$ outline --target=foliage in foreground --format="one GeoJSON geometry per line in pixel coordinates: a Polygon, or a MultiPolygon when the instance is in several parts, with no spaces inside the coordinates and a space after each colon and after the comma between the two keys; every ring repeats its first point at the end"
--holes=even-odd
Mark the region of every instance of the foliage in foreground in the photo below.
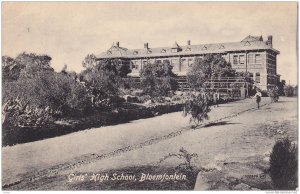
{"type": "Polygon", "coordinates": [[[197,127],[203,120],[210,118],[208,116],[208,112],[210,112],[209,96],[205,93],[199,93],[195,94],[191,93],[189,97],[186,101],[184,105],[183,116],[191,115],[190,122],[194,122],[197,127]]]}
{"type": "Polygon", "coordinates": [[[181,149],[180,147],[179,153],[171,153],[165,156],[159,160],[159,163],[161,163],[166,160],[170,158],[175,157],[184,161],[178,165],[177,168],[182,168],[188,171],[192,171],[191,172],[194,170],[194,166],[192,164],[192,159],[196,158],[199,156],[195,153],[190,153],[185,149],[182,147],[181,149]]]}
{"type": "Polygon", "coordinates": [[[44,108],[46,109],[40,108],[32,108],[29,104],[24,102],[25,101],[21,99],[17,98],[10,100],[9,100],[3,105],[2,110],[2,125],[4,129],[14,127],[28,127],[26,126],[35,127],[39,127],[51,122],[54,120],[53,116],[62,114],[60,112],[56,111],[53,110],[48,107],[44,108]]]}
{"type": "Polygon", "coordinates": [[[297,188],[298,186],[298,159],[297,154],[298,152],[296,147],[294,143],[293,145],[288,138],[284,139],[276,142],[276,143],[273,148],[272,152],[270,156],[270,175],[275,189],[284,190],[293,190],[297,188]]]}

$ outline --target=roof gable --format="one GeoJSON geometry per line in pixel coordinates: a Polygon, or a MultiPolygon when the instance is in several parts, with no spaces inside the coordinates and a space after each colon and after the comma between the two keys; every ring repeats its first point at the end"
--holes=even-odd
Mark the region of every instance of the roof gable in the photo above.
{"type": "Polygon", "coordinates": [[[262,36],[252,36],[250,35],[248,36],[241,41],[242,42],[248,42],[259,41],[263,41],[263,40],[262,36]]]}

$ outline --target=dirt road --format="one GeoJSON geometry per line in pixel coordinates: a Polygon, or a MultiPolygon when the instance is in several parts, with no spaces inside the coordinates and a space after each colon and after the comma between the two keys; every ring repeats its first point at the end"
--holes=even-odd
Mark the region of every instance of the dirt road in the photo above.
{"type": "MultiPolygon", "coordinates": [[[[223,168],[220,163],[228,163],[233,164],[252,161],[265,160],[267,154],[271,149],[277,137],[288,135],[296,138],[297,112],[296,106],[297,102],[296,98],[281,98],[280,102],[275,104],[268,104],[270,100],[264,97],[261,103],[265,105],[257,111],[253,98],[232,103],[225,104],[213,109],[210,114],[210,120],[204,123],[202,127],[191,129],[187,118],[182,117],[181,113],[173,113],[147,119],[138,120],[130,123],[87,130],[55,138],[8,147],[2,148],[2,181],[6,189],[32,189],[36,188],[61,189],[69,189],[66,180],[52,180],[47,183],[43,182],[38,183],[39,187],[31,187],[32,182],[36,182],[44,177],[52,177],[56,175],[66,175],[73,172],[96,172],[106,169],[112,169],[133,166],[156,164],[163,157],[173,152],[177,152],[182,147],[192,153],[197,153],[198,157],[194,162],[196,166],[210,168],[223,168]]],[[[179,163],[175,159],[164,163],[171,166],[179,163]]],[[[234,172],[240,176],[242,172],[234,172]]],[[[229,170],[231,174],[235,170],[229,170]]]]}

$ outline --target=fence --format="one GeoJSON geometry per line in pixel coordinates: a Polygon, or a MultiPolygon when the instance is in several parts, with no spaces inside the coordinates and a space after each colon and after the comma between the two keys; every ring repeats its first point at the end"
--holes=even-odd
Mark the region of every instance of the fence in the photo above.
{"type": "MultiPolygon", "coordinates": [[[[226,96],[236,99],[241,99],[253,94],[251,92],[253,85],[253,84],[246,80],[245,77],[224,77],[226,78],[212,79],[209,80],[204,83],[204,87],[207,91],[214,92],[218,91],[221,95],[226,96]]],[[[178,76],[175,78],[179,85],[179,90],[183,91],[187,91],[191,89],[186,76],[178,76]]],[[[123,78],[125,82],[130,83],[130,85],[133,85],[141,87],[141,84],[140,77],[131,77],[129,78],[123,78]]]]}

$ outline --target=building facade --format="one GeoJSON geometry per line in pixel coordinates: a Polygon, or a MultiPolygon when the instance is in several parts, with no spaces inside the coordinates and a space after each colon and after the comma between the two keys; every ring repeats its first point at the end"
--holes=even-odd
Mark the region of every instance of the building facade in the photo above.
{"type": "Polygon", "coordinates": [[[207,54],[221,54],[227,61],[231,63],[233,69],[240,72],[249,72],[256,85],[263,90],[273,87],[279,81],[280,75],[277,74],[277,56],[280,52],[273,48],[273,43],[272,36],[268,36],[266,41],[264,41],[262,36],[249,36],[240,41],[236,42],[223,43],[205,44],[192,45],[188,40],[186,45],[179,45],[175,42],[171,47],[150,48],[148,43],[144,43],[144,48],[140,49],[128,49],[120,46],[119,42],[117,42],[110,48],[96,57],[99,59],[103,59],[112,58],[132,61],[132,71],[131,76],[139,76],[139,72],[147,62],[154,63],[157,61],[163,62],[167,59],[173,67],[173,72],[179,76],[185,76],[189,69],[193,64],[196,58],[200,58],[207,54]]]}

